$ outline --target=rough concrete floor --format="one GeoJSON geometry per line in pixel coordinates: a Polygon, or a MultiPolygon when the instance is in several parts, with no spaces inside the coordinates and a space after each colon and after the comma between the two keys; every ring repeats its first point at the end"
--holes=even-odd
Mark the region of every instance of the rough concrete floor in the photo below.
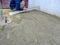
{"type": "Polygon", "coordinates": [[[19,14],[20,18],[19,20],[16,20],[14,17],[15,21],[5,26],[5,29],[2,31],[0,31],[0,45],[60,45],[60,18],[53,16],[50,15],[42,12],[36,11],[30,11],[32,12],[24,13],[19,14]]]}

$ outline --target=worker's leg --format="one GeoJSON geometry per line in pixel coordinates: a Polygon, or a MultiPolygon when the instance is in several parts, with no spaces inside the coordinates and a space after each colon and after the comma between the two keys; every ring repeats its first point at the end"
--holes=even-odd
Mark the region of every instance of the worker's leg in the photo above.
{"type": "Polygon", "coordinates": [[[22,11],[23,9],[20,4],[22,0],[15,0],[16,4],[16,10],[18,10],[22,11]]]}
{"type": "Polygon", "coordinates": [[[16,10],[18,10],[22,11],[23,10],[22,6],[21,8],[19,3],[16,3],[16,10]]]}
{"type": "Polygon", "coordinates": [[[10,9],[14,10],[12,9],[14,9],[16,4],[15,5],[15,0],[11,0],[10,3],[10,9]]]}

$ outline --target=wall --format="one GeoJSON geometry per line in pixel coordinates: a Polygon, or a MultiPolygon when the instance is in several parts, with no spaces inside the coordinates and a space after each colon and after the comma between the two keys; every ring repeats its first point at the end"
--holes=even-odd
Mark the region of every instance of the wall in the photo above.
{"type": "Polygon", "coordinates": [[[57,16],[60,16],[60,0],[35,0],[35,6],[38,6],[36,5],[40,6],[40,10],[48,13],[53,14],[57,16]]]}
{"type": "Polygon", "coordinates": [[[1,8],[1,2],[0,4],[0,10],[1,8]]]}
{"type": "Polygon", "coordinates": [[[32,8],[35,7],[35,1],[33,0],[28,0],[28,8],[32,8]]]}

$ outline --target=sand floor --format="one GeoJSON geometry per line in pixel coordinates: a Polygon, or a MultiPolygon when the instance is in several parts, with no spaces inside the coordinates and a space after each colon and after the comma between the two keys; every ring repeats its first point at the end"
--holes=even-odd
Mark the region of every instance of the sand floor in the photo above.
{"type": "MultiPolygon", "coordinates": [[[[14,18],[13,17],[14,21],[9,24],[6,25],[4,30],[2,31],[0,31],[0,45],[60,45],[60,18],[55,16],[53,16],[49,14],[44,13],[39,11],[34,11],[36,10],[26,13],[16,14],[18,15],[13,16],[14,18]],[[18,18],[17,19],[17,17],[18,17],[18,18]]],[[[9,12],[7,9],[7,14],[9,12]]],[[[4,10],[3,9],[3,11],[4,11],[4,10]]]]}

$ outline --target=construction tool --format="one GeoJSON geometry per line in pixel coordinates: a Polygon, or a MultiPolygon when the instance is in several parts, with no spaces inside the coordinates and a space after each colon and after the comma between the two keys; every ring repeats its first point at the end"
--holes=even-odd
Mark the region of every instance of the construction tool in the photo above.
{"type": "Polygon", "coordinates": [[[36,9],[34,8],[32,8],[28,9],[30,8],[27,9],[22,11],[18,11],[10,12],[9,15],[15,15],[20,13],[27,12],[34,10],[36,9]]]}

